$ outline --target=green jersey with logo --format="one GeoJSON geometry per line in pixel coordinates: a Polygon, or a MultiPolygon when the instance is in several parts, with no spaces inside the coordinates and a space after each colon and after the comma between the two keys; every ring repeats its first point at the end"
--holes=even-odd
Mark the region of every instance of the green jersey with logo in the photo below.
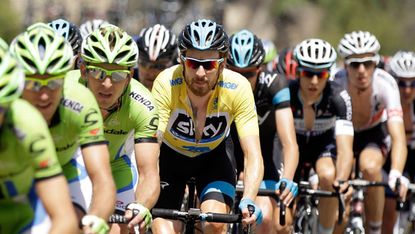
{"type": "Polygon", "coordinates": [[[24,226],[31,222],[33,215],[33,211],[28,200],[28,195],[34,181],[49,178],[61,174],[62,170],[57,158],[54,144],[47,125],[41,114],[32,106],[24,100],[18,99],[12,103],[6,114],[0,129],[0,232],[7,233],[14,233],[24,226]]]}
{"type": "Polygon", "coordinates": [[[82,148],[90,145],[106,143],[103,131],[103,120],[97,103],[93,94],[84,86],[66,77],[63,87],[63,95],[58,108],[52,119],[50,129],[56,148],[60,164],[63,165],[67,164],[71,159],[79,146],[82,148]]]}
{"type": "MultiPolygon", "coordinates": [[[[156,133],[158,125],[158,111],[150,91],[137,81],[132,78],[130,82],[121,98],[120,106],[105,119],[104,126],[105,137],[109,142],[109,148],[112,161],[121,156],[120,151],[127,139],[130,132],[134,131],[134,143],[147,142],[157,142],[156,133]]],[[[86,83],[80,78],[80,70],[76,70],[68,73],[72,80],[77,80],[82,83],[86,83]]]]}

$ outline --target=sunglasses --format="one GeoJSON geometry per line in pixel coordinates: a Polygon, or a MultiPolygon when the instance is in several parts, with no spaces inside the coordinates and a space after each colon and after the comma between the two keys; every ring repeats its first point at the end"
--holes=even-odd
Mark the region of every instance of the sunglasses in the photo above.
{"type": "Polygon", "coordinates": [[[147,69],[162,70],[166,69],[167,68],[171,65],[170,61],[165,63],[160,63],[153,62],[142,60],[140,60],[139,63],[139,65],[147,69]]]}
{"type": "Polygon", "coordinates": [[[300,69],[300,75],[301,77],[312,78],[315,76],[319,77],[317,78],[320,79],[328,79],[330,76],[330,72],[328,70],[318,71],[302,69],[300,69]]]}
{"type": "Polygon", "coordinates": [[[415,88],[415,79],[414,81],[410,81],[398,80],[398,86],[404,88],[410,87],[411,88],[415,88]]]}
{"type": "Polygon", "coordinates": [[[352,58],[345,60],[346,65],[347,65],[354,69],[358,69],[362,63],[366,69],[371,67],[375,66],[378,61],[377,57],[372,57],[370,58],[352,58]]]}
{"type": "Polygon", "coordinates": [[[201,60],[189,57],[184,57],[186,56],[180,55],[181,58],[184,62],[186,66],[196,70],[201,66],[206,70],[208,71],[211,70],[218,68],[220,64],[224,61],[224,58],[216,59],[211,59],[201,60]]]}
{"type": "Polygon", "coordinates": [[[130,74],[130,70],[107,70],[103,68],[90,65],[86,67],[86,71],[87,75],[97,80],[104,80],[106,77],[110,77],[111,81],[115,82],[119,82],[128,78],[130,74]]]}
{"type": "Polygon", "coordinates": [[[26,77],[25,80],[25,89],[37,92],[39,92],[42,87],[46,87],[52,90],[55,90],[63,86],[64,80],[64,75],[59,75],[61,76],[57,76],[51,77],[47,79],[43,79],[32,77],[26,77]]]}

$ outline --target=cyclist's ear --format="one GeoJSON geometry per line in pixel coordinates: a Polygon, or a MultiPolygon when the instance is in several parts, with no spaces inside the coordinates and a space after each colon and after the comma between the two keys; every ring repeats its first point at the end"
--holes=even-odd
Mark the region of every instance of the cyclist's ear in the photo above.
{"type": "Polygon", "coordinates": [[[86,76],[86,64],[82,61],[79,62],[79,67],[81,74],[81,79],[85,80],[87,79],[86,76]]]}

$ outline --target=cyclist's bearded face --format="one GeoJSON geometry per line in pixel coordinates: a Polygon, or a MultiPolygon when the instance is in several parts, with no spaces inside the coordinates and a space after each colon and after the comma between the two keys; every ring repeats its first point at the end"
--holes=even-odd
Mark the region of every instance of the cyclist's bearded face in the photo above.
{"type": "Polygon", "coordinates": [[[210,91],[215,87],[220,73],[222,72],[224,64],[223,62],[219,63],[216,61],[220,59],[219,52],[215,51],[209,51],[187,50],[185,57],[185,61],[181,60],[184,70],[184,76],[187,87],[194,95],[199,96],[204,96],[210,93],[210,91]]]}

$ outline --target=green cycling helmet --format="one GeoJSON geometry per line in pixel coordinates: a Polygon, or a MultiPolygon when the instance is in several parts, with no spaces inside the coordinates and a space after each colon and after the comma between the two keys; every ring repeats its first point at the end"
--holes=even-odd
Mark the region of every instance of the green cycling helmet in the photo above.
{"type": "Polygon", "coordinates": [[[11,56],[7,51],[7,45],[4,40],[0,38],[0,106],[7,106],[13,101],[20,97],[24,86],[24,80],[25,78],[23,70],[18,65],[16,59],[11,56]]]}
{"type": "Polygon", "coordinates": [[[271,41],[266,39],[263,39],[262,41],[265,52],[265,57],[263,63],[264,64],[266,64],[270,62],[276,58],[278,54],[277,51],[275,44],[271,41]]]}
{"type": "Polygon", "coordinates": [[[117,26],[110,24],[106,24],[93,32],[86,38],[84,40],[82,44],[81,55],[85,62],[96,63],[105,63],[116,64],[122,66],[128,67],[132,67],[136,65],[138,61],[138,48],[131,36],[117,26]]]}
{"type": "Polygon", "coordinates": [[[46,24],[42,23],[37,23],[28,27],[26,31],[16,37],[13,41],[10,47],[11,53],[15,56],[17,60],[24,68],[26,75],[40,74],[41,75],[47,74],[52,76],[64,74],[73,68],[73,53],[71,45],[65,40],[65,38],[57,33],[50,27],[46,24]]]}

